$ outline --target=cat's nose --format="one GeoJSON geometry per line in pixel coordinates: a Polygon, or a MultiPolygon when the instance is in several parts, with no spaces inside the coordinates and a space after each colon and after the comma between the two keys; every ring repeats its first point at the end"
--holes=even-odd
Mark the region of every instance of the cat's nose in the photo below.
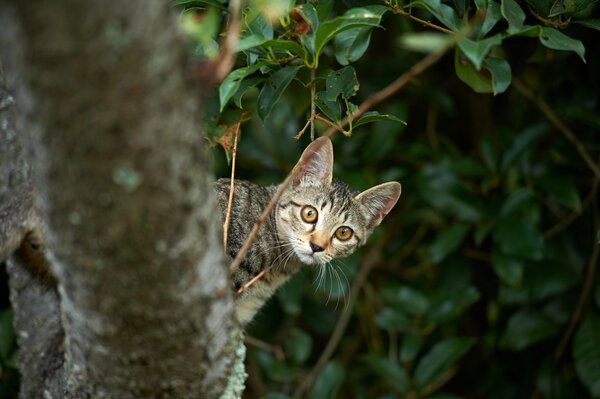
{"type": "Polygon", "coordinates": [[[310,240],[309,244],[313,252],[314,253],[318,252],[322,252],[324,249],[324,248],[316,244],[311,241],[310,240]]]}

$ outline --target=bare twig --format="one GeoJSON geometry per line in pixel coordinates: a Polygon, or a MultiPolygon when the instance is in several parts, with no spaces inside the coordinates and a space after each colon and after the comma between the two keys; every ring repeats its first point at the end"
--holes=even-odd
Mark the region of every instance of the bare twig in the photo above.
{"type": "Polygon", "coordinates": [[[236,293],[236,298],[239,298],[240,295],[257,281],[261,279],[268,271],[270,271],[271,267],[268,267],[264,269],[240,288],[236,293]]]}
{"type": "MultiPolygon", "coordinates": [[[[596,242],[595,237],[593,238],[593,249],[589,261],[585,278],[579,297],[568,326],[564,333],[558,346],[555,352],[555,359],[558,360],[562,357],[580,320],[592,290],[596,269],[598,265],[598,259],[600,255],[600,244],[596,242]]],[[[594,215],[594,226],[598,227],[598,210],[596,205],[593,209],[594,215]]],[[[593,190],[596,195],[598,186],[598,178],[594,182],[594,186],[593,190]]],[[[597,204],[597,197],[595,194],[594,197],[595,203],[597,204]]]]}
{"type": "Polygon", "coordinates": [[[596,194],[598,185],[598,179],[596,179],[592,189],[584,199],[581,205],[580,209],[571,213],[551,227],[547,230],[543,232],[543,237],[546,241],[566,228],[579,217],[580,217],[585,209],[591,204],[593,199],[596,198],[596,194]]]}
{"type": "Polygon", "coordinates": [[[281,347],[269,344],[269,343],[252,336],[246,335],[244,339],[245,343],[255,347],[264,351],[272,353],[278,360],[285,360],[285,355],[281,347]]]}
{"type": "Polygon", "coordinates": [[[325,123],[331,127],[331,128],[335,128],[336,130],[337,131],[344,134],[348,134],[344,130],[333,122],[326,118],[316,113],[315,118],[325,123]]]}
{"type": "Polygon", "coordinates": [[[515,88],[524,96],[535,104],[545,115],[548,119],[575,147],[588,166],[599,180],[600,178],[600,167],[598,167],[590,156],[586,149],[584,144],[580,141],[571,129],[563,123],[554,110],[542,99],[538,97],[523,83],[519,79],[514,78],[512,83],[515,88]]]}
{"type": "Polygon", "coordinates": [[[555,359],[558,360],[562,357],[570,341],[571,337],[581,318],[584,308],[588,301],[592,288],[596,269],[600,252],[600,244],[594,242],[594,247],[588,264],[587,271],[583,286],[577,303],[568,326],[564,333],[555,353],[555,359]]]}
{"type": "MultiPolygon", "coordinates": [[[[394,95],[408,83],[412,79],[420,74],[439,61],[448,48],[446,47],[438,51],[430,54],[414,65],[396,80],[378,92],[369,97],[358,107],[357,111],[353,116],[354,119],[359,117],[374,106],[394,95]]],[[[276,192],[261,214],[237,255],[230,265],[230,271],[233,273],[239,266],[255,240],[259,230],[262,225],[267,218],[284,191],[285,191],[298,171],[295,167],[278,188],[276,192]]],[[[323,135],[330,138],[338,129],[331,126],[323,135]]],[[[346,116],[339,125],[344,126],[350,122],[346,116]]]]}
{"type": "Polygon", "coordinates": [[[242,120],[242,116],[240,116],[240,121],[236,125],[235,129],[232,155],[232,159],[230,185],[230,189],[229,193],[228,204],[223,227],[224,234],[223,241],[224,242],[223,247],[225,249],[227,248],[228,228],[229,228],[231,211],[234,194],[234,188],[235,170],[236,160],[237,146],[240,127],[242,120]]]}
{"type": "Polygon", "coordinates": [[[452,34],[456,33],[451,30],[440,26],[433,23],[427,20],[424,20],[415,16],[399,7],[392,8],[392,12],[405,16],[423,25],[444,33],[452,34]]]}
{"type": "Polygon", "coordinates": [[[233,67],[235,60],[235,49],[237,45],[239,37],[241,13],[241,0],[231,0],[229,5],[230,15],[229,25],[222,43],[221,51],[214,69],[216,82],[222,81],[229,73],[233,67]]]}
{"type": "Polygon", "coordinates": [[[310,127],[310,138],[313,142],[315,138],[315,123],[316,105],[315,101],[316,93],[315,70],[315,67],[310,69],[311,77],[310,89],[311,101],[310,127]]]}
{"type": "Polygon", "coordinates": [[[296,139],[300,139],[301,137],[304,133],[308,127],[311,123],[311,119],[308,119],[306,123],[302,129],[293,137],[296,139]]]}
{"type": "Polygon", "coordinates": [[[314,367],[297,388],[294,394],[294,399],[299,399],[311,387],[319,373],[329,360],[337,347],[347,326],[353,311],[353,306],[358,296],[358,294],[370,270],[377,264],[381,257],[381,246],[374,246],[370,250],[353,282],[348,299],[348,304],[341,315],[331,336],[326,346],[314,367]]]}

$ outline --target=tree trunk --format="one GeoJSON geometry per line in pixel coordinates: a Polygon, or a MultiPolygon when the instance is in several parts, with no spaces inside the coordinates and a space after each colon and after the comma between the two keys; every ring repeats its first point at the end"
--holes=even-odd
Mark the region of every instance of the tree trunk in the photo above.
{"type": "MultiPolygon", "coordinates": [[[[18,52],[3,51],[2,58],[13,70],[11,90],[22,95],[19,78],[28,81],[34,101],[35,119],[16,127],[26,130],[40,126],[43,151],[34,152],[35,185],[42,199],[43,216],[47,224],[48,257],[59,291],[46,287],[21,258],[13,257],[10,262],[11,296],[16,313],[16,326],[19,339],[23,397],[59,397],[62,389],[71,398],[92,397],[217,397],[224,391],[239,339],[232,319],[232,299],[224,261],[209,166],[200,129],[201,97],[206,88],[186,79],[186,49],[169,2],[138,0],[125,1],[105,0],[16,1],[16,15],[0,28],[2,36],[21,23],[25,50],[25,69],[19,68],[18,52]],[[53,362],[40,360],[39,353],[54,357],[53,362]]],[[[17,104],[29,104],[26,96],[17,95],[17,104]]],[[[3,4],[3,12],[10,13],[10,6],[3,4]]]]}

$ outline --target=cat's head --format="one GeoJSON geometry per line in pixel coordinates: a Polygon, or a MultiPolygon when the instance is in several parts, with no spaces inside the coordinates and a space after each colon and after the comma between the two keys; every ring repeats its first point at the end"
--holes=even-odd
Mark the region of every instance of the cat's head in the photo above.
{"type": "Polygon", "coordinates": [[[401,192],[401,185],[397,182],[384,183],[359,193],[354,191],[346,184],[332,177],[333,165],[333,149],[330,139],[321,137],[309,145],[302,155],[293,172],[295,177],[289,187],[283,194],[278,202],[277,221],[280,238],[289,243],[300,260],[306,264],[325,264],[333,259],[347,256],[364,243],[373,230],[396,204],[401,192]]]}

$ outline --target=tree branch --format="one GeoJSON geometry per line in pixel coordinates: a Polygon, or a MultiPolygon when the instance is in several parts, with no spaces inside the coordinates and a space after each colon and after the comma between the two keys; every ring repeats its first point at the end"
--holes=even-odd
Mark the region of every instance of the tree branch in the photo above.
{"type": "Polygon", "coordinates": [[[572,130],[565,124],[561,120],[553,109],[542,99],[536,96],[535,95],[530,88],[529,88],[517,78],[513,78],[513,86],[525,97],[535,104],[555,127],[572,143],[590,169],[595,175],[597,179],[600,179],[600,168],[593,160],[587,151],[584,144],[580,141],[572,130]]]}

